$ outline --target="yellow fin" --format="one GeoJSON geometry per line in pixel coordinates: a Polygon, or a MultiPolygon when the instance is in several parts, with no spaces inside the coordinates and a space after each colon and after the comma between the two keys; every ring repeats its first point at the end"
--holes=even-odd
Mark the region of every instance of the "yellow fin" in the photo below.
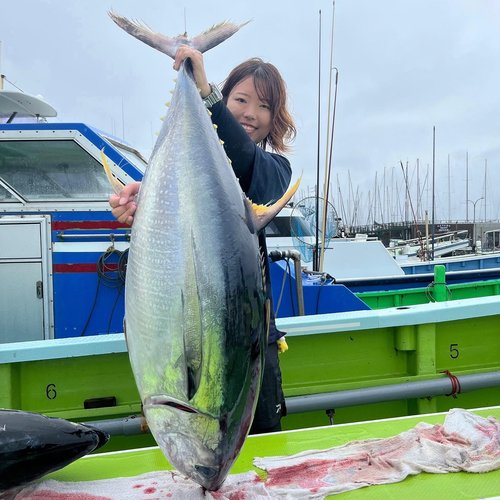
{"type": "Polygon", "coordinates": [[[104,149],[101,150],[101,155],[104,169],[113,190],[116,195],[120,196],[120,194],[124,186],[124,184],[115,177],[113,175],[109,167],[109,165],[104,154],[104,149]]]}
{"type": "Polygon", "coordinates": [[[259,205],[253,204],[249,199],[253,213],[255,226],[257,231],[262,230],[281,210],[295,194],[300,184],[302,176],[297,181],[278,201],[271,205],[259,205]]]}

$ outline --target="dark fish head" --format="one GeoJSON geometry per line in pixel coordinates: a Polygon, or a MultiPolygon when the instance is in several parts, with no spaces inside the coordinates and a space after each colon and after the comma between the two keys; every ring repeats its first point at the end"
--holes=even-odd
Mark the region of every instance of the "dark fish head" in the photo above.
{"type": "Polygon", "coordinates": [[[88,424],[84,423],[85,424],[78,424],[82,429],[86,429],[93,434],[96,443],[95,447],[93,451],[97,450],[109,442],[110,435],[98,428],[88,424]]]}
{"type": "Polygon", "coordinates": [[[0,492],[32,481],[61,468],[103,446],[110,437],[102,431],[85,425],[73,423],[60,418],[48,417],[36,413],[14,410],[0,410],[0,492]]]}
{"type": "Polygon", "coordinates": [[[202,412],[188,405],[182,404],[164,399],[163,404],[144,404],[144,411],[151,430],[159,446],[169,461],[176,469],[185,474],[191,479],[209,490],[216,490],[221,486],[227,476],[234,461],[234,447],[229,444],[232,439],[242,438],[239,434],[243,432],[243,440],[247,429],[243,429],[239,423],[230,433],[227,427],[227,417],[215,417],[202,412]]]}

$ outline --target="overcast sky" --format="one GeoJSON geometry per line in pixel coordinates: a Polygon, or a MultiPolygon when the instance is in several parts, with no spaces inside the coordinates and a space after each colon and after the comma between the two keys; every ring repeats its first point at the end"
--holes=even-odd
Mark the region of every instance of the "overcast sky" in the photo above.
{"type": "MultiPolygon", "coordinates": [[[[376,210],[377,220],[399,216],[405,207],[395,201],[396,193],[404,195],[403,176],[398,162],[408,163],[413,205],[417,208],[417,158],[420,165],[421,210],[431,210],[431,184],[423,185],[427,175],[432,179],[432,128],[436,127],[436,219],[466,219],[466,150],[469,154],[469,197],[473,202],[485,195],[485,159],[487,163],[486,217],[499,219],[500,159],[500,0],[336,0],[335,13],[333,65],[340,70],[332,167],[334,205],[342,213],[337,187],[338,175],[345,212],[353,213],[353,198],[358,191],[358,221],[364,223],[372,216],[376,172],[380,201],[376,210]],[[451,174],[448,181],[448,154],[451,174]]],[[[302,194],[315,186],[317,158],[319,9],[322,13],[322,81],[321,184],[324,178],[327,106],[333,1],[256,0],[252,2],[204,1],[129,0],[70,2],[61,0],[3,1],[0,14],[1,72],[27,93],[40,94],[57,109],[59,120],[82,122],[122,136],[148,158],[175,78],[171,59],[126,34],[111,21],[105,12],[110,8],[129,18],[141,19],[158,32],[171,36],[184,32],[186,11],[188,35],[193,36],[225,18],[239,23],[254,20],[229,40],[205,55],[205,65],[210,81],[221,82],[235,65],[256,55],[278,66],[288,86],[291,107],[299,132],[290,158],[296,179],[303,171],[302,194]]],[[[476,204],[476,219],[485,219],[484,199],[476,204]]],[[[469,202],[469,217],[472,221],[472,206],[469,202]]]]}

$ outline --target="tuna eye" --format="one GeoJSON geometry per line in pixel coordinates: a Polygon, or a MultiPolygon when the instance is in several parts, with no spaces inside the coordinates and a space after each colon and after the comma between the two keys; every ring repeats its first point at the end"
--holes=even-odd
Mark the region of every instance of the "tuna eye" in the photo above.
{"type": "Polygon", "coordinates": [[[207,479],[211,479],[215,478],[218,473],[219,472],[217,468],[209,467],[204,466],[196,464],[194,468],[207,479]]]}

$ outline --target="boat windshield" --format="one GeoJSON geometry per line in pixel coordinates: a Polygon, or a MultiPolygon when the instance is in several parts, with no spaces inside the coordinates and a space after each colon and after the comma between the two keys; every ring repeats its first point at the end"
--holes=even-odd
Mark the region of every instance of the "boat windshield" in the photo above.
{"type": "MultiPolygon", "coordinates": [[[[101,164],[75,142],[71,140],[45,140],[29,141],[0,141],[0,180],[6,183],[23,198],[29,201],[72,199],[87,200],[107,200],[110,194],[110,186],[101,164]]],[[[6,189],[0,185],[0,202],[18,202],[17,198],[6,189]]]]}
{"type": "Polygon", "coordinates": [[[269,224],[266,228],[266,237],[292,237],[292,226],[293,228],[293,234],[299,236],[314,236],[314,235],[309,225],[304,218],[295,216],[276,216],[269,224]]]}
{"type": "Polygon", "coordinates": [[[487,231],[483,234],[485,234],[485,244],[484,249],[492,251],[500,249],[500,230],[490,230],[492,231],[487,231]]]}

